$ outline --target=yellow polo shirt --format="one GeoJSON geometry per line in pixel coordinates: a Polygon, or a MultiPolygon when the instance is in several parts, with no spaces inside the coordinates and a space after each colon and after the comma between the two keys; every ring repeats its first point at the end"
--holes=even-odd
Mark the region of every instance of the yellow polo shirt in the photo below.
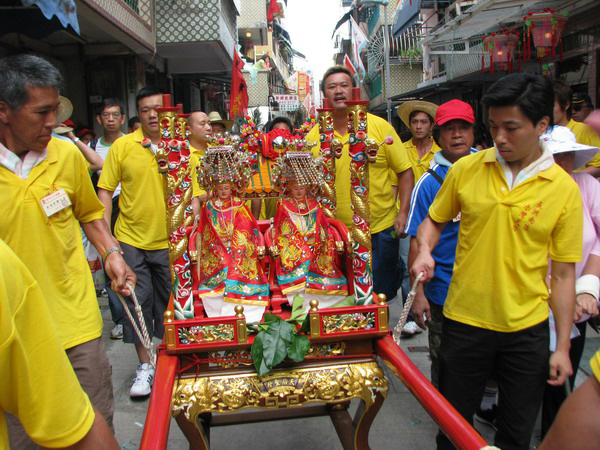
{"type": "MultiPolygon", "coordinates": [[[[390,170],[396,174],[412,168],[408,155],[400,139],[392,126],[386,120],[368,113],[368,137],[382,143],[387,136],[391,136],[395,139],[393,145],[382,145],[377,154],[376,162],[368,164],[370,181],[369,194],[371,217],[371,233],[377,233],[393,225],[397,214],[390,170]]],[[[334,137],[344,143],[342,155],[336,162],[336,176],[337,218],[349,227],[352,221],[352,214],[350,198],[350,161],[348,139],[350,134],[346,133],[342,136],[335,131],[334,137]]],[[[314,156],[320,155],[320,135],[318,127],[313,127],[305,139],[317,144],[313,149],[314,156]]]]}
{"type": "Polygon", "coordinates": [[[164,197],[163,176],[158,171],[158,165],[153,150],[141,146],[141,142],[144,138],[143,132],[141,128],[133,132],[119,138],[113,143],[109,151],[97,187],[113,192],[121,182],[121,194],[119,198],[120,213],[115,224],[115,237],[120,241],[143,250],[156,250],[168,248],[167,237],[166,209],[164,197]]]}
{"type": "Polygon", "coordinates": [[[195,148],[190,145],[190,158],[189,162],[190,168],[190,175],[192,179],[192,196],[194,197],[206,194],[206,191],[200,185],[198,181],[198,176],[197,169],[200,164],[200,160],[204,155],[204,151],[195,148]]]}
{"type": "Polygon", "coordinates": [[[579,262],[582,256],[582,236],[583,218],[581,196],[577,185],[567,173],[555,164],[519,184],[510,191],[496,156],[495,147],[460,159],[451,168],[429,211],[431,218],[438,223],[448,222],[461,213],[460,227],[453,275],[443,312],[447,318],[474,326],[502,332],[513,332],[538,324],[548,318],[548,291],[545,280],[548,269],[548,258],[560,262],[579,262]]]}
{"type": "Polygon", "coordinates": [[[25,266],[4,242],[0,239],[0,371],[2,378],[0,385],[0,448],[9,448],[8,436],[4,411],[18,416],[29,436],[38,444],[45,447],[66,447],[74,444],[83,438],[91,428],[95,415],[89,399],[82,389],[57,335],[56,329],[49,317],[48,303],[39,285],[25,266]]]}
{"type": "Polygon", "coordinates": [[[600,350],[598,350],[591,359],[590,364],[595,377],[600,383],[600,350]]]}
{"type": "Polygon", "coordinates": [[[43,161],[32,169],[25,181],[4,167],[0,167],[0,236],[13,250],[28,268],[44,292],[55,325],[62,343],[65,349],[87,342],[101,336],[103,324],[98,305],[93,280],[84,253],[79,222],[85,223],[103,218],[104,207],[95,194],[85,159],[75,146],[60,139],[52,138],[47,147],[48,155],[43,161]],[[61,189],[65,191],[72,204],[48,218],[39,202],[48,195],[61,189]]]}
{"type": "Polygon", "coordinates": [[[431,161],[432,161],[435,153],[441,150],[433,138],[429,137],[432,144],[431,148],[423,157],[419,157],[417,147],[413,143],[413,138],[403,143],[407,151],[412,164],[412,168],[415,178],[415,184],[425,172],[429,169],[431,161]]]}
{"type": "MultiPolygon", "coordinates": [[[[600,136],[588,125],[581,122],[577,122],[571,119],[566,126],[576,135],[576,142],[580,144],[593,146],[600,148],[600,136]]],[[[597,153],[591,161],[587,163],[585,167],[600,167],[600,153],[597,153]]]]}

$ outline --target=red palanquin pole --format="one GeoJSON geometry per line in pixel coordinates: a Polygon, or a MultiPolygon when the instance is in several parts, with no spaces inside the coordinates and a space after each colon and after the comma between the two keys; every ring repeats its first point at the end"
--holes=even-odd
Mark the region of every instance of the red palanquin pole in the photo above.
{"type": "Polygon", "coordinates": [[[335,164],[336,152],[341,152],[342,144],[336,139],[334,139],[333,114],[334,109],[329,107],[328,99],[325,98],[323,108],[317,110],[320,135],[320,148],[323,161],[323,165],[324,185],[319,200],[327,217],[335,220],[336,212],[335,164]]]}
{"type": "Polygon", "coordinates": [[[353,260],[352,265],[356,304],[369,304],[373,302],[372,253],[370,225],[370,207],[368,194],[369,190],[369,156],[366,152],[370,149],[367,142],[367,100],[360,100],[360,88],[353,88],[353,100],[346,103],[348,107],[348,123],[350,166],[350,181],[351,187],[350,198],[353,211],[351,231],[354,240],[353,247],[353,260]]]}
{"type": "MultiPolygon", "coordinates": [[[[192,190],[191,185],[191,175],[189,165],[190,152],[188,143],[185,139],[187,134],[187,119],[178,115],[179,108],[171,106],[170,95],[166,94],[163,97],[163,107],[157,108],[161,137],[156,154],[159,172],[163,174],[167,221],[167,233],[172,282],[172,291],[175,319],[194,318],[192,287],[192,276],[186,229],[193,221],[193,213],[191,205],[192,190]]],[[[142,144],[149,145],[149,141],[142,144]]]]}
{"type": "Polygon", "coordinates": [[[477,432],[435,388],[398,346],[394,341],[392,336],[388,334],[383,338],[375,340],[375,350],[378,355],[411,392],[444,433],[458,449],[470,450],[481,449],[489,445],[477,432]]]}

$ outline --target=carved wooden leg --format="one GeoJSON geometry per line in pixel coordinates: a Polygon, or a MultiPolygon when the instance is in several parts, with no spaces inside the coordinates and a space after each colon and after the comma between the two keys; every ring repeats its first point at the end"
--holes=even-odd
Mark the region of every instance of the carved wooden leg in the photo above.
{"type": "Polygon", "coordinates": [[[374,419],[382,405],[385,398],[379,391],[376,394],[374,403],[368,408],[365,407],[365,402],[361,400],[353,421],[354,431],[354,449],[359,450],[370,450],[368,440],[370,427],[374,420],[374,419]]]}
{"type": "Polygon", "coordinates": [[[340,403],[326,406],[329,411],[329,414],[344,450],[352,450],[354,447],[354,430],[352,422],[352,418],[348,412],[348,408],[351,402],[340,403]]]}
{"type": "Polygon", "coordinates": [[[210,413],[202,414],[198,417],[198,423],[200,427],[189,421],[187,419],[183,413],[179,413],[175,418],[181,430],[189,442],[189,450],[208,450],[210,447],[209,439],[210,421],[211,417],[210,413]]]}

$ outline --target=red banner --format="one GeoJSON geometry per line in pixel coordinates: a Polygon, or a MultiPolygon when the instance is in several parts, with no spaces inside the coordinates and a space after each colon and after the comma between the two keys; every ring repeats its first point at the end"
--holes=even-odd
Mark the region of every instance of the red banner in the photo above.
{"type": "Polygon", "coordinates": [[[244,66],[244,63],[235,50],[234,55],[232,71],[232,75],[231,90],[229,112],[229,118],[233,119],[247,115],[247,109],[249,101],[246,81],[241,71],[244,66]]]}

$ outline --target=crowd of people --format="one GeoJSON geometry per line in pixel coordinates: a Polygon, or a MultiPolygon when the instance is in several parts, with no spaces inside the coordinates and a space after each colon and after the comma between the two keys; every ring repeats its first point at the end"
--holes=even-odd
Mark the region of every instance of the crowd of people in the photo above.
{"type": "MultiPolygon", "coordinates": [[[[600,218],[600,139],[591,99],[561,83],[527,72],[503,77],[489,88],[482,99],[494,147],[476,144],[480,128],[471,105],[455,98],[440,105],[422,101],[405,102],[397,113],[412,135],[404,144],[388,121],[368,113],[368,136],[381,144],[375,161],[368,166],[374,292],[384,294],[389,302],[405,300],[411,283],[419,279],[410,319],[402,333],[412,335],[428,328],[432,382],[467,421],[477,417],[496,426],[495,446],[505,449],[528,448],[539,408],[546,448],[560,448],[578,419],[584,425],[572,439],[596,443],[600,432],[592,419],[600,410],[600,355],[591,362],[595,374],[567,399],[564,384],[574,387],[574,376],[582,356],[587,322],[599,315],[600,244],[598,238],[600,218]]],[[[0,147],[0,321],[0,365],[5,376],[0,399],[0,445],[16,448],[78,445],[82,448],[119,448],[112,434],[114,406],[111,369],[101,337],[102,321],[82,242],[82,232],[101,255],[113,323],[111,337],[134,345],[139,362],[129,395],[143,398],[151,393],[155,367],[124,313],[121,298],[133,313],[132,292],[136,293],[149,335],[162,338],[164,313],[171,291],[163,183],[154,154],[161,139],[157,108],[162,107],[162,90],[149,86],[136,94],[136,117],[129,120],[125,134],[126,110],[121,99],[106,98],[95,115],[103,134],[98,136],[89,126],[75,130],[70,102],[60,95],[62,76],[52,64],[36,56],[16,55],[0,60],[0,147]]],[[[337,219],[351,226],[348,106],[356,80],[345,67],[334,66],[324,74],[320,88],[333,111],[334,135],[344,145],[336,166],[337,219]]],[[[198,168],[212,136],[232,131],[233,122],[214,112],[193,111],[188,118],[192,173],[198,168]]],[[[193,178],[192,206],[197,223],[201,218],[201,205],[218,198],[193,178]]],[[[293,129],[290,120],[282,117],[270,122],[266,131],[293,129]]],[[[315,126],[306,137],[319,155],[320,131],[315,126]]],[[[254,216],[268,219],[273,207],[251,205],[254,216]]],[[[438,448],[453,448],[442,432],[437,438],[438,448]]],[[[305,190],[293,199],[310,203],[305,190]]]]}

